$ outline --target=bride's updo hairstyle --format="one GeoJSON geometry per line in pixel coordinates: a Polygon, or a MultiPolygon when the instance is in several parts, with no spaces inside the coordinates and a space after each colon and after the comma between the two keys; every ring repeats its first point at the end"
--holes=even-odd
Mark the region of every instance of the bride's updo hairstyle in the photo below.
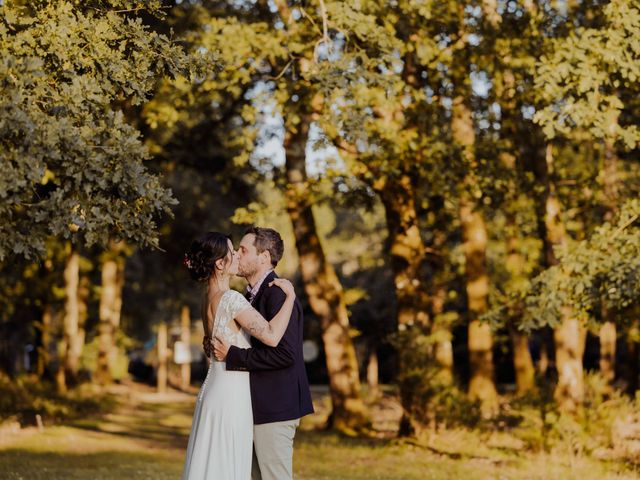
{"type": "Polygon", "coordinates": [[[217,232],[208,232],[193,242],[184,257],[183,263],[187,267],[192,279],[201,282],[207,281],[211,276],[215,270],[215,262],[221,259],[225,259],[229,252],[228,240],[230,240],[230,236],[217,232]]]}

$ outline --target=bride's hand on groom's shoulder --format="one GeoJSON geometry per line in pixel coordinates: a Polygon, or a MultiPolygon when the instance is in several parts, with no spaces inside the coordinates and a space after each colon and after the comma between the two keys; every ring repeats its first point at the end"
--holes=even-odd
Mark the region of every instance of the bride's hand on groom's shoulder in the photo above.
{"type": "Polygon", "coordinates": [[[272,280],[269,284],[270,287],[274,285],[282,289],[284,293],[288,296],[286,297],[295,296],[295,290],[293,284],[289,280],[282,278],[277,278],[272,280]]]}

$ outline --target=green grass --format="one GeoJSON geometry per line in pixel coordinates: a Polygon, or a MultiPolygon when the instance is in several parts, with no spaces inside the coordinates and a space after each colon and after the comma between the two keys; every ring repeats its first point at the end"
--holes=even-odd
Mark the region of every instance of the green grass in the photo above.
{"type": "MultiPolygon", "coordinates": [[[[43,431],[31,428],[12,434],[0,434],[0,477],[11,479],[167,479],[180,478],[193,408],[193,395],[158,397],[150,393],[120,395],[120,406],[114,412],[98,417],[90,417],[63,425],[45,427],[43,431]]],[[[319,418],[307,418],[303,423],[296,437],[294,462],[295,478],[311,480],[332,479],[392,480],[433,479],[532,479],[594,480],[638,478],[640,472],[622,463],[607,462],[584,456],[579,457],[555,454],[536,454],[513,448],[499,438],[468,430],[448,431],[430,439],[427,446],[387,439],[349,439],[313,428],[319,418]]]]}
{"type": "Polygon", "coordinates": [[[0,454],[0,469],[4,472],[2,478],[13,479],[34,479],[38,480],[69,479],[143,479],[151,478],[158,479],[173,479],[180,478],[181,469],[176,458],[169,458],[163,454],[137,452],[107,451],[89,454],[57,453],[35,453],[31,451],[19,450],[8,450],[0,454]]]}

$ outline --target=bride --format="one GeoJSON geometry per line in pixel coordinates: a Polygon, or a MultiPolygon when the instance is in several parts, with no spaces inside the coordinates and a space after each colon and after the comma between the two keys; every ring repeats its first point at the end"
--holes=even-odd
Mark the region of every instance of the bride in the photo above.
{"type": "MultiPolygon", "coordinates": [[[[226,371],[224,362],[218,362],[212,357],[207,375],[198,394],[182,478],[190,480],[210,479],[233,480],[248,480],[251,475],[253,432],[253,421],[249,377],[249,373],[242,371],[226,371]]],[[[286,300],[277,315],[269,322],[249,304],[243,295],[229,287],[230,276],[237,274],[238,266],[237,256],[229,237],[218,232],[210,232],[193,242],[183,260],[192,278],[206,284],[202,299],[202,316],[206,337],[222,336],[229,344],[244,348],[251,348],[249,337],[253,336],[269,346],[277,346],[285,331],[290,319],[295,299],[295,293],[291,283],[284,279],[276,279],[268,285],[279,286],[286,293],[286,300]]]]}

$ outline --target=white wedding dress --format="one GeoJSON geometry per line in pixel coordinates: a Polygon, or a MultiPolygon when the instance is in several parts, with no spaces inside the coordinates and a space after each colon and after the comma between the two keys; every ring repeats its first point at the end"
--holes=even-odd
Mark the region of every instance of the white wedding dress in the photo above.
{"type": "MultiPolygon", "coordinates": [[[[183,480],[249,480],[251,475],[252,450],[253,446],[253,419],[250,393],[249,372],[226,371],[225,362],[219,362],[214,359],[210,364],[208,372],[198,395],[187,450],[186,460],[182,476],[183,480]]],[[[244,348],[250,348],[249,335],[241,329],[237,333],[232,327],[236,314],[249,307],[249,303],[238,291],[230,290],[222,295],[216,311],[213,326],[213,336],[218,335],[224,337],[229,344],[244,348]]]]}

